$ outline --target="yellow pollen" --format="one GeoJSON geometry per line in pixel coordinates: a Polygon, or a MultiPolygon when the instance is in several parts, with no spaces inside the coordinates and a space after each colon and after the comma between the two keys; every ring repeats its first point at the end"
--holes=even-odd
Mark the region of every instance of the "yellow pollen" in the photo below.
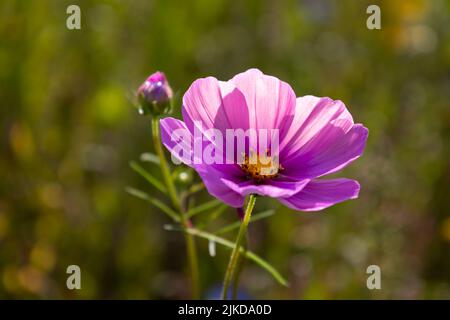
{"type": "Polygon", "coordinates": [[[283,171],[283,167],[279,163],[275,157],[273,158],[269,155],[269,151],[262,155],[258,155],[250,150],[250,156],[244,154],[244,161],[241,165],[241,169],[246,173],[247,178],[252,179],[257,182],[261,182],[267,179],[273,178],[277,177],[279,172],[283,171]]]}

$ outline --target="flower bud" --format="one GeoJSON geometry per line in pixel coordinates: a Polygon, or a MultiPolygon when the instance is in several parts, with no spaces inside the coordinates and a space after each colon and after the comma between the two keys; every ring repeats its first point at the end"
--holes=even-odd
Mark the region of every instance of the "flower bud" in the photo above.
{"type": "Polygon", "coordinates": [[[144,115],[149,113],[155,116],[166,114],[170,113],[171,105],[171,100],[173,96],[172,90],[164,74],[164,73],[158,71],[148,77],[146,81],[140,86],[137,92],[137,96],[141,107],[141,111],[144,115]]]}
{"type": "Polygon", "coordinates": [[[193,176],[192,169],[188,168],[181,167],[177,167],[174,171],[173,174],[174,180],[176,184],[187,186],[191,184],[193,180],[193,176]]]}

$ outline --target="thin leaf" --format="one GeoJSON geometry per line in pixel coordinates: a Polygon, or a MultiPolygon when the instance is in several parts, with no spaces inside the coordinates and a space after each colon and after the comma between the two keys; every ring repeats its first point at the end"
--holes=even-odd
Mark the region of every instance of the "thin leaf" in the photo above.
{"type": "Polygon", "coordinates": [[[197,183],[191,186],[188,190],[188,195],[191,195],[199,191],[204,189],[205,187],[205,185],[201,182],[199,183],[197,183]]]}
{"type": "Polygon", "coordinates": [[[189,218],[195,215],[200,213],[211,209],[223,203],[218,200],[214,199],[190,210],[186,212],[186,217],[189,218]]]}
{"type": "Polygon", "coordinates": [[[180,220],[178,214],[165,204],[159,200],[150,196],[146,193],[140,190],[130,187],[126,187],[125,190],[130,194],[138,198],[146,201],[150,203],[165,213],[172,219],[177,222],[181,221],[180,220]]]}
{"type": "MultiPolygon", "coordinates": [[[[272,209],[271,210],[267,210],[256,214],[251,217],[250,223],[266,218],[273,215],[276,211],[272,209]]],[[[222,228],[215,232],[215,234],[223,234],[239,228],[241,224],[241,221],[237,221],[235,222],[230,224],[222,228]]]]}
{"type": "Polygon", "coordinates": [[[160,191],[167,194],[167,190],[165,186],[141,166],[137,163],[131,160],[130,165],[130,166],[133,170],[139,174],[151,184],[155,187],[160,191]]]}
{"type": "MultiPolygon", "coordinates": [[[[230,249],[233,249],[235,245],[234,243],[228,240],[210,233],[193,228],[184,229],[171,225],[166,225],[164,229],[171,231],[177,231],[179,230],[184,231],[192,235],[209,240],[222,245],[230,249]]],[[[241,247],[240,249],[240,253],[247,258],[251,260],[257,264],[273,276],[274,279],[279,283],[284,286],[288,286],[288,282],[273,266],[263,259],[251,251],[245,250],[241,247]]]]}
{"type": "Polygon", "coordinates": [[[149,152],[141,154],[140,159],[143,162],[149,162],[154,163],[158,165],[160,165],[160,160],[157,155],[156,155],[152,153],[149,152]]]}
{"type": "Polygon", "coordinates": [[[211,213],[206,220],[207,221],[201,221],[197,224],[197,228],[200,229],[202,229],[210,223],[215,220],[224,212],[225,212],[228,207],[227,205],[223,204],[222,204],[211,213]]]}

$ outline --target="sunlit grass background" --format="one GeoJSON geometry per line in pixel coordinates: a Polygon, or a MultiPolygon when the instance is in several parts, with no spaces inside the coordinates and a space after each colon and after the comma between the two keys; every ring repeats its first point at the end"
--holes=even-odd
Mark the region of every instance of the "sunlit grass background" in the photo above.
{"type": "MultiPolygon", "coordinates": [[[[450,298],[450,2],[437,0],[379,1],[233,1],[219,0],[171,1],[20,1],[2,0],[0,6],[0,298],[184,298],[188,296],[183,238],[180,233],[164,231],[163,225],[170,222],[162,213],[123,191],[127,185],[158,195],[145,181],[129,168],[128,161],[139,159],[140,154],[152,150],[149,120],[138,115],[132,103],[133,92],[147,75],[157,70],[164,71],[178,96],[177,113],[180,97],[194,79],[209,75],[225,80],[251,67],[257,67],[290,83],[298,96],[310,94],[344,100],[357,121],[365,124],[371,131],[364,156],[338,175],[358,179],[363,187],[359,199],[341,204],[319,213],[299,213],[280,206],[273,200],[259,200],[256,211],[277,208],[276,215],[250,226],[250,248],[270,262],[288,278],[291,287],[281,287],[265,272],[249,261],[242,275],[242,288],[250,297],[303,299],[320,298],[450,298]],[[382,30],[366,29],[366,7],[374,2],[382,8],[382,30]],[[78,3],[82,13],[82,30],[69,31],[66,27],[66,7],[78,3]],[[71,264],[80,265],[82,274],[82,289],[71,291],[66,288],[66,267],[71,264]],[[372,264],[380,265],[382,273],[382,289],[371,291],[366,288],[366,267],[372,264]]],[[[198,239],[203,292],[219,285],[224,274],[229,250],[218,246],[216,257],[209,257],[206,241],[198,239]]],[[[230,208],[210,229],[236,220],[236,214],[230,208]]],[[[159,177],[160,171],[151,163],[142,164],[159,177]]],[[[211,199],[205,193],[201,199],[211,199]]]]}

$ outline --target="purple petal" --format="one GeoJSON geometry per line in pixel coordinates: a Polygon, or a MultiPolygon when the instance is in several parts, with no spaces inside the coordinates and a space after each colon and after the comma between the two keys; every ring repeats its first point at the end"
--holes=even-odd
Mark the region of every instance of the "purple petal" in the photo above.
{"type": "Polygon", "coordinates": [[[193,136],[186,126],[185,123],[175,118],[168,117],[160,120],[161,135],[161,139],[164,146],[168,149],[172,156],[187,165],[192,167],[193,159],[192,154],[193,136]]]}
{"type": "Polygon", "coordinates": [[[244,203],[244,197],[232,190],[223,183],[221,179],[225,178],[231,181],[236,180],[236,175],[243,172],[235,165],[229,165],[225,164],[221,165],[215,164],[211,165],[199,164],[193,164],[192,151],[191,143],[187,142],[185,138],[193,139],[191,134],[184,122],[173,118],[165,118],[160,121],[161,127],[161,136],[163,145],[171,152],[172,156],[184,163],[192,167],[197,171],[204,183],[209,193],[224,202],[233,207],[242,207],[244,203]],[[183,135],[185,135],[184,139],[180,140],[174,139],[173,135],[176,130],[182,130],[183,135]]]}
{"type": "Polygon", "coordinates": [[[225,172],[217,170],[214,167],[205,165],[200,166],[196,166],[197,171],[203,181],[208,192],[213,196],[217,198],[230,206],[238,208],[244,206],[244,196],[243,196],[229,188],[229,187],[221,181],[226,178],[229,181],[236,181],[233,176],[229,175],[225,172]]]}
{"type": "Polygon", "coordinates": [[[248,109],[243,95],[232,83],[219,81],[213,77],[208,77],[195,80],[183,97],[183,106],[182,110],[183,116],[188,128],[193,132],[194,122],[200,122],[202,127],[201,132],[213,128],[220,129],[223,133],[226,128],[240,128],[247,129],[249,122],[248,109]]]}
{"type": "Polygon", "coordinates": [[[288,198],[279,198],[278,200],[285,205],[295,210],[306,211],[318,211],[343,201],[357,198],[359,193],[360,187],[359,183],[357,181],[348,179],[335,179],[331,180],[314,180],[310,182],[298,193],[288,198]]]}
{"type": "Polygon", "coordinates": [[[237,193],[245,197],[246,195],[253,194],[257,194],[263,196],[276,197],[274,198],[283,197],[289,197],[297,193],[301,190],[307,185],[310,180],[292,181],[268,180],[263,183],[265,184],[255,184],[254,181],[246,180],[238,181],[234,180],[234,181],[222,178],[222,182],[228,187],[237,193]]]}
{"type": "Polygon", "coordinates": [[[328,125],[330,121],[337,119],[346,119],[353,124],[353,120],[351,115],[342,101],[336,100],[335,101],[329,98],[321,98],[313,96],[306,96],[297,98],[294,119],[284,139],[280,142],[281,158],[288,159],[293,155],[309,141],[328,125]]]}
{"type": "Polygon", "coordinates": [[[292,178],[302,179],[318,177],[338,171],[359,157],[363,152],[368,135],[368,129],[360,124],[353,125],[349,120],[337,119],[332,121],[321,130],[307,143],[298,150],[297,154],[287,161],[283,161],[282,164],[285,169],[284,174],[292,178]]]}
{"type": "Polygon", "coordinates": [[[280,140],[287,131],[293,119],[294,115],[296,100],[295,94],[290,85],[272,76],[265,75],[260,71],[256,69],[251,69],[247,71],[239,74],[229,81],[235,84],[238,89],[244,94],[249,111],[249,117],[250,127],[256,129],[279,129],[280,140]]]}
{"type": "MultiPolygon", "coordinates": [[[[163,144],[171,154],[172,157],[185,164],[196,169],[206,165],[202,154],[194,154],[194,138],[184,122],[174,118],[169,117],[160,120],[161,132],[161,139],[163,144]],[[199,161],[199,163],[194,162],[194,155],[199,161]]],[[[223,164],[213,163],[209,165],[214,168],[212,169],[220,171],[227,175],[235,177],[238,176],[242,176],[242,171],[237,164],[226,164],[223,159],[223,164]]],[[[203,149],[209,144],[212,144],[208,141],[203,141],[203,149]]]]}

